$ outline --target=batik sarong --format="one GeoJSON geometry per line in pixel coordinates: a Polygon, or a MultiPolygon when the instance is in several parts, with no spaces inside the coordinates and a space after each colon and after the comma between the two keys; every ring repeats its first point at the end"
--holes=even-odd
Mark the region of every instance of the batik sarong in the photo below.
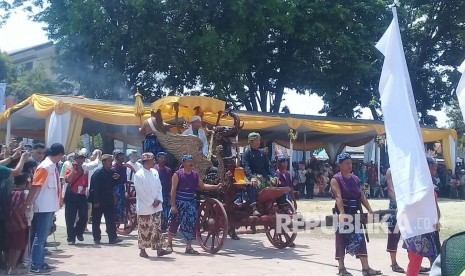
{"type": "Polygon", "coordinates": [[[195,233],[197,213],[197,208],[195,200],[183,201],[185,200],[176,200],[176,205],[178,210],[178,214],[170,213],[169,232],[170,235],[176,235],[178,227],[181,234],[186,241],[190,241],[195,239],[195,233]]]}
{"type": "Polygon", "coordinates": [[[138,243],[139,249],[143,249],[150,248],[154,250],[166,248],[166,243],[163,235],[161,231],[161,216],[160,212],[149,215],[137,215],[138,223],[138,243]]]}
{"type": "Polygon", "coordinates": [[[120,222],[118,223],[123,224],[126,222],[126,208],[125,189],[125,185],[123,184],[119,184],[114,188],[115,198],[115,216],[116,222],[120,222]]]}
{"type": "MultiPolygon", "coordinates": [[[[392,214],[394,215],[390,215],[389,220],[388,218],[387,222],[389,228],[393,228],[395,227],[397,223],[396,214],[392,214]]],[[[389,210],[395,210],[397,209],[397,205],[395,201],[391,200],[390,199],[389,206],[389,210]]]]}
{"type": "MultiPolygon", "coordinates": [[[[397,221],[396,214],[392,214],[394,215],[390,215],[389,219],[387,220],[388,232],[387,248],[387,252],[397,252],[398,243],[400,239],[401,235],[399,229],[395,226],[397,225],[397,221]]],[[[391,210],[395,210],[397,209],[397,205],[395,201],[391,200],[390,199],[389,208],[391,210]]]]}
{"type": "Polygon", "coordinates": [[[408,251],[419,255],[425,257],[430,257],[434,259],[439,255],[441,244],[440,246],[439,234],[436,230],[435,232],[423,234],[421,235],[412,237],[404,240],[403,247],[408,251]]]}
{"type": "Polygon", "coordinates": [[[144,140],[142,144],[143,152],[152,152],[156,157],[158,153],[162,151],[162,147],[155,134],[149,134],[147,135],[146,135],[144,140]]]}
{"type": "Polygon", "coordinates": [[[163,194],[163,200],[162,207],[163,209],[161,213],[161,229],[164,234],[167,230],[169,226],[168,221],[169,223],[170,211],[171,207],[170,200],[170,194],[163,194]]]}

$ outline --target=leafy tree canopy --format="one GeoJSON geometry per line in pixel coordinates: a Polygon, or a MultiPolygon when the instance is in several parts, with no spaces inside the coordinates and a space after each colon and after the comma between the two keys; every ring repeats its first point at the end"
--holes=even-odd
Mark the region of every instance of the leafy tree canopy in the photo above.
{"type": "MultiPolygon", "coordinates": [[[[15,0],[13,6],[0,5],[5,9],[30,5],[44,8],[35,19],[47,23],[49,37],[56,42],[60,54],[59,63],[63,77],[80,82],[81,94],[90,97],[113,99],[127,98],[138,87],[146,100],[153,100],[168,92],[172,94],[204,94],[227,100],[232,107],[275,112],[281,111],[285,88],[293,89],[299,93],[318,93],[326,103],[321,111],[333,116],[352,117],[357,116],[356,107],[370,107],[375,119],[379,118],[379,97],[377,91],[382,60],[374,45],[386,29],[392,17],[386,0],[333,0],[329,1],[307,0],[231,0],[227,1],[207,0],[129,0],[125,1],[95,0],[34,1],[15,0]]],[[[449,101],[459,76],[453,69],[465,57],[464,44],[465,1],[451,0],[405,0],[398,9],[404,45],[418,109],[422,123],[435,124],[435,118],[427,115],[429,109],[437,110],[449,101]]]]}

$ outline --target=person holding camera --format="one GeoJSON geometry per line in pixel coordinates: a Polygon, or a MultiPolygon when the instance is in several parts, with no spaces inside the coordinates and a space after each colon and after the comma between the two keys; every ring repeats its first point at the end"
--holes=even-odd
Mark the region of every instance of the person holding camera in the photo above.
{"type": "Polygon", "coordinates": [[[65,181],[67,184],[64,200],[65,206],[65,216],[67,231],[67,240],[69,245],[74,245],[76,237],[80,241],[84,240],[83,236],[86,226],[88,218],[87,215],[87,206],[86,189],[88,185],[88,172],[83,169],[82,165],[85,160],[85,155],[77,153],[71,167],[66,169],[65,174],[65,181]],[[77,213],[79,218],[76,223],[76,217],[77,213]]]}

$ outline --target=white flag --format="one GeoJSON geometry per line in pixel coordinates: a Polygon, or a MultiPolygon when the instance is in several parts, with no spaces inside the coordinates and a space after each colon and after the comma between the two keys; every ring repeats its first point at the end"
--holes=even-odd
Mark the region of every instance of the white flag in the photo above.
{"type": "Polygon", "coordinates": [[[5,97],[6,87],[6,83],[0,83],[0,112],[3,112],[5,109],[5,97]]]}
{"type": "Polygon", "coordinates": [[[462,74],[462,75],[456,90],[458,100],[461,111],[464,118],[465,120],[465,60],[458,69],[462,74]]]}
{"type": "Polygon", "coordinates": [[[428,166],[416,108],[401,39],[396,10],[394,6],[393,11],[393,19],[388,29],[375,47],[385,56],[379,86],[381,105],[384,119],[392,177],[396,196],[398,211],[397,215],[399,228],[403,239],[427,233],[433,232],[438,219],[435,202],[434,188],[428,166]]]}

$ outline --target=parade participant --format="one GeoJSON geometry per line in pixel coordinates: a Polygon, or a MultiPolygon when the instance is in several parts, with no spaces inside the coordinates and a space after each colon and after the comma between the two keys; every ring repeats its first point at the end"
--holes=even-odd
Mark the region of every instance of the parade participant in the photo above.
{"type": "Polygon", "coordinates": [[[142,162],[143,168],[137,171],[134,177],[134,184],[136,192],[136,206],[138,226],[138,245],[140,250],[139,257],[148,258],[145,248],[150,248],[157,251],[157,255],[158,257],[172,253],[163,248],[166,244],[161,229],[161,215],[163,199],[162,194],[162,187],[158,171],[153,168],[155,164],[154,155],[151,153],[142,153],[142,162]]]}
{"type": "MultiPolygon", "coordinates": [[[[292,200],[296,208],[296,199],[293,190],[293,185],[291,176],[288,170],[287,171],[288,165],[288,159],[285,157],[279,157],[278,160],[278,169],[276,172],[276,176],[278,180],[277,187],[288,187],[292,190],[290,192],[280,197],[276,201],[280,209],[286,213],[292,214],[292,211],[288,207],[288,199],[292,200]]],[[[293,241],[288,247],[295,247],[295,243],[293,241]]]]}
{"type": "Polygon", "coordinates": [[[172,178],[171,201],[171,208],[168,245],[172,251],[172,239],[177,234],[177,230],[180,225],[180,232],[187,243],[185,253],[188,254],[198,254],[200,253],[192,248],[192,241],[195,240],[195,227],[197,215],[197,206],[195,200],[195,193],[198,188],[206,190],[220,190],[223,184],[215,185],[204,184],[197,172],[193,170],[194,167],[192,155],[184,155],[182,158],[182,168],[175,172],[172,178]]]}
{"type": "Polygon", "coordinates": [[[201,117],[196,115],[191,117],[191,119],[189,128],[185,130],[182,134],[185,135],[192,135],[197,136],[202,142],[202,146],[201,151],[205,157],[208,155],[209,146],[207,137],[204,130],[201,128],[202,124],[201,117]]]}
{"type": "MultiPolygon", "coordinates": [[[[405,273],[405,270],[398,265],[396,258],[397,249],[399,240],[401,235],[398,228],[397,223],[396,214],[390,216],[387,222],[388,224],[388,231],[387,250],[390,254],[391,260],[391,267],[394,272],[405,273]]],[[[391,169],[388,169],[386,173],[386,181],[389,197],[390,198],[389,207],[390,210],[397,210],[397,206],[394,188],[393,184],[392,179],[391,169]]]]}
{"type": "MultiPolygon", "coordinates": [[[[440,254],[441,246],[439,238],[439,233],[440,225],[439,220],[441,215],[437,201],[437,195],[435,191],[434,192],[436,203],[435,201],[438,217],[438,221],[435,225],[435,231],[417,236],[412,237],[404,240],[403,248],[407,249],[409,261],[406,274],[408,276],[418,275],[421,270],[421,265],[423,257],[429,258],[431,264],[435,261],[436,257],[440,254]]],[[[436,176],[437,166],[437,161],[433,157],[429,156],[426,159],[428,164],[431,176],[432,177],[436,176]]]]}
{"type": "Polygon", "coordinates": [[[47,157],[39,164],[34,175],[31,188],[27,198],[26,205],[29,210],[33,203],[34,217],[34,237],[31,252],[31,266],[30,271],[33,273],[41,273],[49,271],[49,266],[44,262],[45,246],[46,240],[49,235],[54,213],[60,209],[61,187],[59,180],[59,172],[56,164],[61,160],[64,154],[64,148],[62,144],[56,143],[49,148],[47,157]]]}
{"type": "Polygon", "coordinates": [[[281,209],[281,210],[288,211],[287,207],[288,205],[287,200],[289,199],[293,201],[295,204],[296,200],[293,191],[293,185],[291,176],[289,171],[287,170],[288,166],[288,159],[285,157],[282,157],[278,158],[278,169],[276,172],[276,176],[278,180],[277,188],[278,187],[289,187],[292,191],[288,193],[287,194],[282,196],[276,200],[276,201],[281,209]]]}
{"type": "Polygon", "coordinates": [[[272,167],[271,163],[263,149],[259,149],[260,145],[260,140],[261,138],[259,133],[252,132],[248,135],[249,147],[244,151],[243,158],[243,165],[246,177],[251,180],[251,185],[247,185],[246,188],[250,204],[253,210],[252,215],[257,216],[261,215],[256,208],[257,200],[257,189],[260,190],[271,185],[273,181],[276,181],[275,176],[275,172],[272,167]]]}
{"type": "Polygon", "coordinates": [[[143,167],[143,166],[139,161],[138,163],[139,157],[137,151],[138,150],[130,150],[130,153],[128,154],[129,160],[126,164],[128,166],[126,170],[127,172],[127,179],[128,181],[132,181],[134,180],[134,176],[137,171],[143,167]],[[130,168],[132,167],[134,170],[134,171],[130,168]]]}
{"type": "Polygon", "coordinates": [[[109,239],[109,243],[114,244],[123,241],[117,237],[114,206],[114,188],[119,184],[118,179],[122,177],[112,168],[112,163],[113,159],[112,155],[104,154],[102,157],[102,163],[103,167],[98,169],[93,175],[91,181],[88,201],[92,204],[92,231],[95,244],[101,244],[101,233],[100,226],[102,215],[105,217],[106,229],[109,239]]]}
{"type": "Polygon", "coordinates": [[[119,177],[117,181],[117,185],[114,190],[116,197],[116,203],[115,207],[116,217],[116,222],[123,224],[126,220],[126,210],[125,193],[126,191],[125,186],[127,179],[127,168],[124,164],[124,154],[121,150],[117,149],[113,151],[113,156],[114,160],[113,164],[113,168],[120,177],[119,177]]]}
{"type": "Polygon", "coordinates": [[[82,153],[78,153],[73,162],[71,168],[66,169],[65,176],[65,180],[68,186],[66,191],[64,200],[65,204],[65,216],[67,232],[67,240],[69,245],[74,245],[76,237],[80,241],[84,241],[83,235],[87,225],[88,217],[87,208],[88,210],[86,194],[88,183],[88,172],[83,170],[82,165],[85,159],[85,155],[82,153]],[[78,214],[78,219],[76,222],[76,214],[78,214]]]}
{"type": "Polygon", "coordinates": [[[170,196],[171,190],[172,170],[167,165],[167,157],[166,159],[167,154],[164,152],[159,152],[157,155],[157,163],[154,168],[158,171],[162,187],[162,191],[163,203],[162,205],[163,209],[161,215],[162,222],[161,225],[162,232],[166,232],[168,228],[169,217],[171,206],[170,201],[171,203],[170,196]]]}
{"type": "Polygon", "coordinates": [[[151,110],[151,117],[144,121],[139,129],[139,133],[143,135],[145,135],[145,139],[142,144],[143,152],[152,152],[156,157],[156,154],[160,151],[162,151],[162,147],[155,134],[156,130],[155,126],[157,125],[156,112],[153,110],[151,110]]]}
{"type": "Polygon", "coordinates": [[[30,173],[24,172],[19,175],[14,177],[14,181],[15,187],[10,194],[9,201],[9,208],[6,226],[8,239],[7,238],[8,256],[8,275],[16,275],[20,271],[15,271],[20,259],[21,253],[26,249],[28,233],[26,213],[26,199],[27,195],[26,191],[27,187],[31,180],[30,173]]]}
{"type": "MultiPolygon", "coordinates": [[[[362,263],[362,275],[381,275],[381,272],[370,268],[368,262],[367,251],[365,238],[359,229],[354,229],[348,234],[342,222],[347,222],[347,215],[353,215],[362,210],[362,204],[371,215],[373,212],[369,203],[362,190],[359,178],[352,173],[352,163],[351,156],[347,153],[343,153],[337,156],[337,162],[341,171],[334,175],[330,182],[333,195],[336,201],[334,213],[337,214],[340,222],[338,228],[335,233],[336,252],[335,257],[339,264],[339,270],[338,275],[347,276],[353,275],[345,269],[344,259],[346,252],[359,258],[362,263]]],[[[358,225],[354,223],[353,226],[358,225]]]]}

